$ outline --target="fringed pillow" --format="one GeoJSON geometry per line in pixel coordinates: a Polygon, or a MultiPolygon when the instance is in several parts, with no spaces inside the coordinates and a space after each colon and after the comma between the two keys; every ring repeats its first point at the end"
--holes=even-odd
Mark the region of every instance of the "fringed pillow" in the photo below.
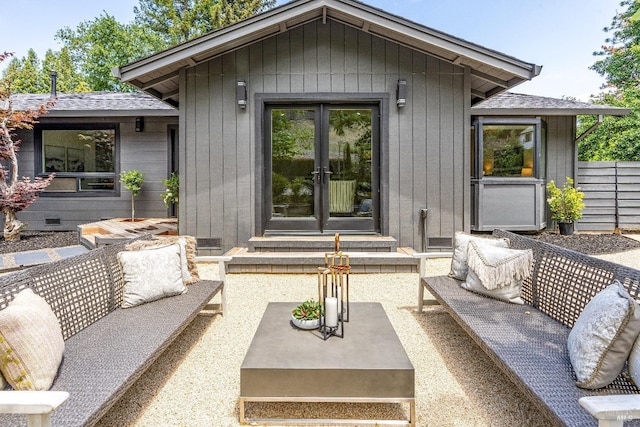
{"type": "Polygon", "coordinates": [[[455,236],[454,249],[449,276],[459,280],[466,280],[468,268],[467,260],[468,244],[473,241],[481,241],[490,245],[507,248],[510,244],[509,240],[505,238],[492,238],[477,236],[475,236],[461,232],[456,232],[455,236]]]}
{"type": "Polygon", "coordinates": [[[569,333],[567,344],[571,363],[576,375],[578,387],[590,389],[595,389],[607,386],[621,373],[632,350],[635,341],[640,333],[640,311],[638,305],[618,280],[600,292],[587,304],[569,333]]]}
{"type": "Polygon", "coordinates": [[[196,239],[191,236],[164,236],[151,240],[141,240],[130,243],[126,246],[126,250],[131,251],[135,251],[166,246],[177,243],[180,247],[181,251],[180,255],[181,259],[182,278],[185,285],[194,283],[200,280],[198,269],[195,259],[196,253],[196,239]]]}
{"type": "Polygon", "coordinates": [[[504,301],[519,304],[525,304],[520,296],[523,280],[530,277],[533,264],[533,255],[531,250],[518,250],[495,246],[479,241],[470,241],[468,247],[468,272],[466,280],[460,285],[465,289],[504,301]]]}

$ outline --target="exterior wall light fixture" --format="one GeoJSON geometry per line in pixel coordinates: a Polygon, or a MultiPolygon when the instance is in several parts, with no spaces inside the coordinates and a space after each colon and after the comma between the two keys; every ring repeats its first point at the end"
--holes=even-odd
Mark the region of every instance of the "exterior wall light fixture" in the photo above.
{"type": "Polygon", "coordinates": [[[236,95],[238,107],[243,110],[246,109],[247,103],[247,85],[245,81],[241,80],[237,81],[237,88],[236,95]]]}
{"type": "Polygon", "coordinates": [[[142,132],[144,128],[144,118],[142,117],[136,117],[135,122],[135,132],[142,132]]]}
{"type": "Polygon", "coordinates": [[[402,108],[406,105],[407,91],[407,83],[406,79],[399,79],[397,83],[396,93],[396,97],[397,103],[398,108],[402,108]]]}

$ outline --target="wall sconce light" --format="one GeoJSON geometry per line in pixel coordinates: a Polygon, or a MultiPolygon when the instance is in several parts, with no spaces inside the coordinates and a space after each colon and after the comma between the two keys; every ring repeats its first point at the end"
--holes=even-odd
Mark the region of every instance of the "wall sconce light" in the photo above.
{"type": "Polygon", "coordinates": [[[135,132],[142,132],[144,128],[144,118],[142,117],[136,117],[135,122],[135,132]]]}
{"type": "Polygon", "coordinates": [[[247,85],[245,81],[237,81],[237,93],[236,91],[237,99],[237,103],[239,108],[242,109],[246,109],[247,103],[247,85]]]}
{"type": "Polygon", "coordinates": [[[397,106],[400,108],[405,106],[406,104],[407,90],[407,83],[406,79],[399,79],[397,83],[396,94],[397,106]]]}

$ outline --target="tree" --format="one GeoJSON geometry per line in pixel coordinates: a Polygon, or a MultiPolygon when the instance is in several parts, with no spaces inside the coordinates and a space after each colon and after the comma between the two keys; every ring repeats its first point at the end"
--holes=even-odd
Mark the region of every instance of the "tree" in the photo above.
{"type": "MultiPolygon", "coordinates": [[[[18,170],[17,153],[20,141],[15,139],[15,129],[32,129],[39,116],[46,113],[46,105],[42,105],[36,110],[17,111],[13,109],[10,94],[11,82],[3,78],[0,82],[0,208],[4,216],[4,237],[6,241],[16,241],[20,239],[20,233],[24,224],[16,218],[16,213],[26,209],[37,199],[39,195],[49,184],[53,178],[54,173],[45,178],[36,177],[33,181],[28,177],[18,178],[18,170]]],[[[11,54],[5,53],[0,55],[0,62],[4,61],[11,54]]]]}
{"type": "Polygon", "coordinates": [[[130,170],[128,171],[122,171],[120,174],[120,182],[124,184],[125,189],[131,191],[131,221],[135,221],[135,197],[139,195],[143,185],[144,181],[144,174],[137,170],[130,170]]]}
{"type": "MultiPolygon", "coordinates": [[[[630,115],[622,117],[606,117],[598,128],[579,143],[579,160],[640,160],[640,130],[637,126],[640,115],[640,20],[637,18],[640,12],[640,0],[623,0],[620,4],[628,7],[613,17],[611,25],[603,30],[610,33],[600,51],[594,53],[599,59],[590,68],[606,78],[608,92],[592,99],[596,103],[630,108],[632,111],[630,115]]],[[[595,123],[596,117],[580,117],[578,129],[579,135],[595,123]]]]}
{"type": "Polygon", "coordinates": [[[67,48],[62,48],[59,52],[55,52],[50,49],[46,52],[44,60],[41,62],[33,49],[29,50],[27,56],[20,59],[14,57],[10,62],[8,66],[3,73],[3,77],[11,82],[11,93],[47,93],[50,89],[50,73],[53,69],[58,73],[57,82],[57,88],[59,92],[82,92],[92,90],[81,76],[72,61],[69,52],[67,48]]]}
{"type": "Polygon", "coordinates": [[[134,7],[135,23],[153,33],[164,42],[166,47],[182,43],[216,29],[242,20],[269,9],[275,4],[275,0],[250,0],[246,1],[228,0],[140,0],[139,7],[134,7]]]}
{"type": "Polygon", "coordinates": [[[104,11],[100,16],[90,21],[82,21],[75,30],[67,26],[57,32],[55,38],[62,43],[68,50],[73,63],[79,64],[79,68],[88,86],[97,91],[133,91],[133,88],[114,77],[111,72],[112,68],[126,64],[163,48],[164,44],[151,33],[138,25],[119,23],[115,18],[104,11]]]}

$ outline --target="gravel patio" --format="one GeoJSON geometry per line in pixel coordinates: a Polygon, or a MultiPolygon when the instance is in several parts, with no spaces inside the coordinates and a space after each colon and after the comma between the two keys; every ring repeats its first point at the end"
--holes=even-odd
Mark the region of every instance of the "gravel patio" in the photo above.
{"type": "MultiPolygon", "coordinates": [[[[223,317],[199,317],[100,422],[98,426],[129,425],[135,426],[182,425],[238,426],[239,368],[268,301],[298,301],[314,296],[317,278],[313,275],[237,275],[228,275],[228,310],[223,317]]],[[[423,315],[416,312],[418,274],[361,274],[352,276],[351,301],[377,301],[382,303],[415,368],[416,380],[416,410],[418,426],[541,426],[548,424],[538,412],[488,359],[447,314],[439,306],[427,306],[423,315]]],[[[330,404],[251,404],[246,416],[317,417],[335,416],[355,411],[363,418],[394,417],[408,408],[397,405],[380,406],[364,404],[353,406],[330,404]]],[[[639,268],[640,249],[610,254],[601,257],[639,268]]],[[[450,262],[447,258],[428,262],[429,275],[448,273],[450,262]]],[[[215,269],[211,265],[200,264],[202,276],[213,277],[215,269]]]]}

